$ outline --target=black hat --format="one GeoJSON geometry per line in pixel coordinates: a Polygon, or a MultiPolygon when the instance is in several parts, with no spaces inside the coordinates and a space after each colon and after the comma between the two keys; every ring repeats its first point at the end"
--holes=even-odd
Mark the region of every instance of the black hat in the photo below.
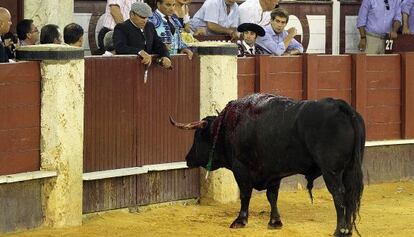
{"type": "Polygon", "coordinates": [[[250,31],[254,32],[259,36],[263,37],[265,34],[265,30],[259,25],[252,23],[244,23],[240,25],[239,25],[237,29],[237,31],[241,32],[250,31]]]}

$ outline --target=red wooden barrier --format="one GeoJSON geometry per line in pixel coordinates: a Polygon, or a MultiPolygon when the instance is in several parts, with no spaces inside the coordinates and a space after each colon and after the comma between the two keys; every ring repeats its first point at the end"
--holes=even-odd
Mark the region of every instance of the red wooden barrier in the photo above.
{"type": "Polygon", "coordinates": [[[402,90],[403,98],[402,105],[403,110],[402,119],[402,134],[403,138],[408,139],[414,139],[414,53],[402,53],[402,84],[403,92],[402,90]]]}
{"type": "Polygon", "coordinates": [[[390,139],[401,139],[401,89],[401,66],[400,55],[389,55],[387,56],[367,56],[366,61],[366,71],[365,75],[367,83],[367,93],[366,116],[365,118],[368,132],[367,138],[371,140],[390,139]]]}
{"type": "Polygon", "coordinates": [[[86,172],[180,161],[184,161],[185,155],[192,142],[192,133],[178,130],[169,123],[169,114],[179,121],[193,121],[199,119],[199,58],[195,57],[190,61],[184,56],[173,56],[173,62],[175,66],[173,70],[165,70],[155,64],[149,68],[147,84],[143,81],[144,67],[135,57],[93,57],[85,59],[85,108],[84,171],[86,172]]]}
{"type": "Polygon", "coordinates": [[[254,90],[246,90],[245,80],[248,67],[250,75],[249,85],[253,85],[253,67],[255,66],[256,84],[254,92],[279,94],[296,99],[317,99],[325,97],[332,97],[342,99],[353,105],[364,118],[366,123],[368,140],[376,140],[410,138],[414,138],[414,108],[412,104],[414,91],[414,67],[413,63],[414,53],[407,53],[402,55],[372,55],[368,56],[364,54],[346,55],[307,55],[291,57],[257,56],[255,65],[252,59],[239,59],[239,82],[239,97],[243,96],[254,90]]]}
{"type": "Polygon", "coordinates": [[[351,90],[352,78],[352,61],[349,55],[334,56],[330,55],[306,55],[305,58],[304,68],[306,68],[306,73],[304,73],[304,84],[307,99],[318,99],[326,97],[332,97],[342,99],[350,103],[352,102],[351,90]]]}
{"type": "Polygon", "coordinates": [[[40,71],[38,62],[25,62],[21,63],[0,64],[0,175],[18,173],[22,172],[35,171],[40,169],[40,71]]]}
{"type": "Polygon", "coordinates": [[[401,76],[400,55],[394,55],[382,56],[376,55],[367,56],[364,54],[357,54],[353,56],[353,97],[354,105],[359,113],[364,117],[366,124],[368,140],[401,139],[401,76]]]}
{"type": "MultiPolygon", "coordinates": [[[[193,132],[180,130],[172,126],[169,121],[169,114],[179,121],[193,121],[199,119],[200,91],[200,77],[199,58],[195,57],[190,61],[184,56],[173,56],[172,61],[174,66],[174,70],[167,70],[153,64],[149,69],[147,84],[143,81],[144,67],[136,57],[130,56],[116,56],[114,57],[91,57],[85,59],[85,126],[84,149],[84,172],[96,171],[181,161],[185,161],[185,156],[192,144],[193,132]]],[[[170,171],[152,172],[145,174],[91,181],[84,181],[83,200],[83,213],[161,202],[192,198],[199,196],[199,169],[179,169],[170,171]]]]}
{"type": "Polygon", "coordinates": [[[258,92],[265,93],[270,93],[290,97],[296,99],[303,99],[302,71],[302,57],[298,56],[287,57],[259,56],[259,64],[256,65],[257,70],[260,72],[258,84],[256,88],[258,92]]]}
{"type": "Polygon", "coordinates": [[[256,77],[260,74],[256,72],[256,57],[246,57],[244,58],[239,58],[238,61],[238,98],[240,98],[252,93],[256,93],[256,77]]]}

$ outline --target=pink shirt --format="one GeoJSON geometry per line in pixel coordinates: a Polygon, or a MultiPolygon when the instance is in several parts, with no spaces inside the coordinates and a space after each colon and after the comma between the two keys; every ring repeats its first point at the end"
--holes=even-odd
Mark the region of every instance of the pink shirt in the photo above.
{"type": "MultiPolygon", "coordinates": [[[[107,0],[106,10],[103,17],[103,26],[113,30],[116,24],[111,14],[110,7],[112,5],[117,5],[120,7],[121,13],[124,19],[124,21],[128,19],[129,19],[129,14],[131,9],[131,5],[135,2],[137,2],[137,0],[107,0]]],[[[138,1],[142,2],[142,0],[138,1]]]]}

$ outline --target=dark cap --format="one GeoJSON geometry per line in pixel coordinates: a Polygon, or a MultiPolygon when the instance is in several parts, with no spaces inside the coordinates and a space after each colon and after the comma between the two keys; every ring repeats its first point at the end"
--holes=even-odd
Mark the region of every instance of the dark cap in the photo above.
{"type": "Polygon", "coordinates": [[[255,32],[257,36],[259,36],[263,37],[265,34],[265,30],[259,25],[252,23],[243,23],[237,27],[237,31],[241,32],[250,31],[255,32]]]}

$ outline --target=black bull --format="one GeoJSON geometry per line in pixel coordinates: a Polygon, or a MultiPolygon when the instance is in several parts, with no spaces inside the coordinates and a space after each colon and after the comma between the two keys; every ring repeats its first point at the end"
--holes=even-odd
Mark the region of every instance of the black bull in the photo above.
{"type": "Polygon", "coordinates": [[[248,210],[252,189],[262,190],[266,189],[267,198],[271,207],[270,220],[268,224],[268,228],[281,228],[282,224],[277,207],[278,190],[282,178],[296,174],[303,174],[307,180],[307,188],[312,199],[313,180],[322,175],[326,185],[333,198],[337,216],[337,225],[334,236],[351,236],[356,217],[359,212],[360,203],[363,191],[363,177],[361,165],[363,156],[365,140],[365,130],[363,118],[344,101],[330,98],[310,101],[295,101],[287,98],[264,94],[254,94],[241,99],[229,102],[224,110],[217,116],[209,116],[200,121],[187,124],[178,123],[171,119],[173,125],[185,129],[196,129],[193,145],[186,157],[187,165],[191,167],[202,167],[214,170],[224,167],[232,171],[240,190],[241,208],[239,214],[230,227],[235,228],[244,227],[248,221],[248,210]]]}

